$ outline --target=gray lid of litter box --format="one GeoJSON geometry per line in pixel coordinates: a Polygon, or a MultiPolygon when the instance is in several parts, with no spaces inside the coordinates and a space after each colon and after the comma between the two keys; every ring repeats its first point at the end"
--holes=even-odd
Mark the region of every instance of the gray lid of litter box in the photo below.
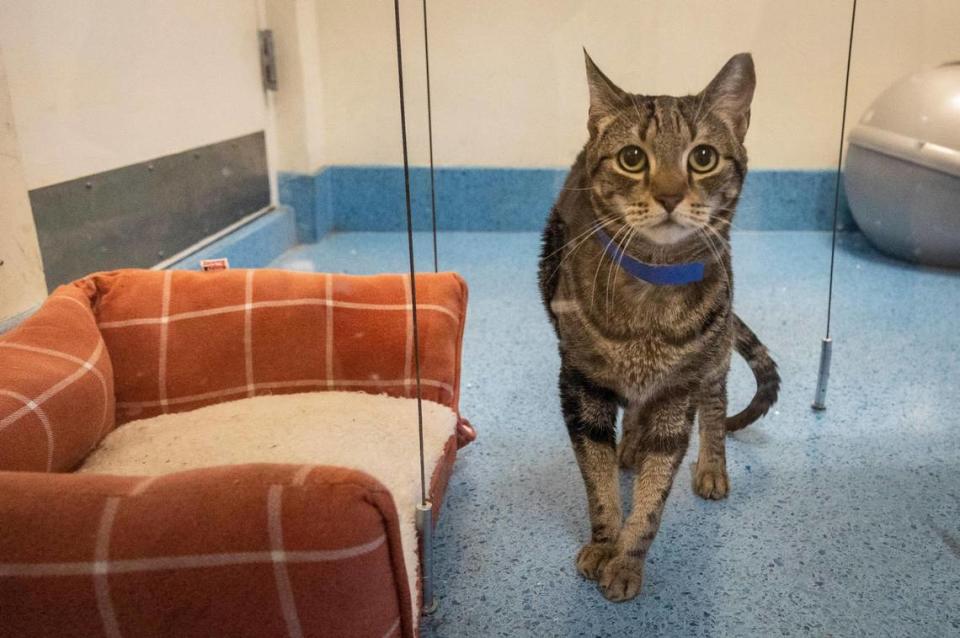
{"type": "Polygon", "coordinates": [[[850,143],[960,177],[960,62],[953,62],[908,76],[898,81],[878,97],[862,117],[859,125],[851,132],[850,143]]]}

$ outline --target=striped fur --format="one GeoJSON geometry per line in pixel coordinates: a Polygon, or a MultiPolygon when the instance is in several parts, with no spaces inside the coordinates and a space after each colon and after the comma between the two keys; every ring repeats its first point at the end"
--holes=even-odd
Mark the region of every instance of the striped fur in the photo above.
{"type": "Polygon", "coordinates": [[[725,466],[725,432],[741,428],[763,415],[775,401],[780,384],[775,364],[759,340],[732,310],[733,280],[728,231],[746,172],[747,159],[744,144],[754,83],[752,59],[746,53],[733,57],[701,94],[683,97],[631,95],[619,89],[586,57],[591,99],[588,126],[590,138],[574,164],[544,230],[539,276],[543,300],[558,336],[561,361],[559,385],[562,409],[587,494],[592,536],[575,560],[581,575],[597,581],[604,596],[615,601],[630,599],[640,591],[645,556],[659,528],[663,507],[699,416],[700,450],[694,473],[694,490],[705,499],[725,498],[730,488],[725,466]],[[703,281],[683,286],[657,286],[636,280],[624,272],[594,236],[600,227],[627,253],[645,263],[664,264],[703,261],[706,265],[703,281]],[[758,390],[748,408],[728,419],[726,381],[733,350],[745,357],[756,375],[758,390]],[[635,471],[632,512],[624,522],[618,487],[618,465],[635,471]],[[690,155],[702,144],[714,149],[709,170],[697,171],[690,155]],[[623,150],[638,146],[647,160],[640,168],[621,159],[623,150]],[[615,429],[617,407],[624,407],[623,432],[618,445],[615,429]]]}
{"type": "Polygon", "coordinates": [[[776,364],[766,348],[748,326],[738,317],[734,315],[736,330],[735,346],[737,351],[748,363],[757,381],[757,390],[749,405],[742,411],[726,420],[726,431],[741,430],[766,414],[778,398],[780,380],[776,364]]]}

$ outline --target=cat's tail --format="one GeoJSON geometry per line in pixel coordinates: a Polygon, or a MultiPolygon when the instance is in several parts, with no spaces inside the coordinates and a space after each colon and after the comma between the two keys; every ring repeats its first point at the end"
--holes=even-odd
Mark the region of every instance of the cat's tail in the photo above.
{"type": "Polygon", "coordinates": [[[738,353],[743,356],[753,372],[757,383],[757,390],[749,405],[739,413],[726,419],[726,428],[728,432],[742,429],[763,416],[777,400],[780,387],[780,379],[776,364],[766,348],[752,331],[735,313],[733,319],[736,332],[735,347],[738,353]]]}

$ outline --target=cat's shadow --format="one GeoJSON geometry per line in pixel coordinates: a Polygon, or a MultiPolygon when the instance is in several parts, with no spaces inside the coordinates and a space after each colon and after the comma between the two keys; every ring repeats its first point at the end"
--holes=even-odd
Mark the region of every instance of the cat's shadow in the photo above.
{"type": "Polygon", "coordinates": [[[765,446],[769,444],[771,440],[770,436],[761,428],[754,427],[744,429],[728,435],[729,438],[738,442],[752,445],[765,446]]]}

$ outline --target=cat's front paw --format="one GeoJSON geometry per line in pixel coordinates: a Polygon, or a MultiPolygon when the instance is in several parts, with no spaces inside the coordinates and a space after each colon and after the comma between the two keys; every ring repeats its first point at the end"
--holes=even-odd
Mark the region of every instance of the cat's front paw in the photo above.
{"type": "Polygon", "coordinates": [[[642,585],[644,564],[642,559],[634,558],[622,555],[618,555],[609,560],[603,569],[599,582],[599,586],[602,593],[607,599],[613,602],[622,602],[633,598],[640,592],[642,585]]]}
{"type": "Polygon", "coordinates": [[[695,493],[705,499],[717,500],[726,498],[729,492],[729,479],[724,466],[716,464],[705,464],[697,463],[694,469],[694,473],[693,486],[695,493]]]}
{"type": "Polygon", "coordinates": [[[590,580],[597,580],[600,576],[606,564],[615,555],[615,546],[611,543],[599,543],[591,542],[584,545],[579,552],[576,558],[576,565],[577,569],[581,575],[590,580]]]}

